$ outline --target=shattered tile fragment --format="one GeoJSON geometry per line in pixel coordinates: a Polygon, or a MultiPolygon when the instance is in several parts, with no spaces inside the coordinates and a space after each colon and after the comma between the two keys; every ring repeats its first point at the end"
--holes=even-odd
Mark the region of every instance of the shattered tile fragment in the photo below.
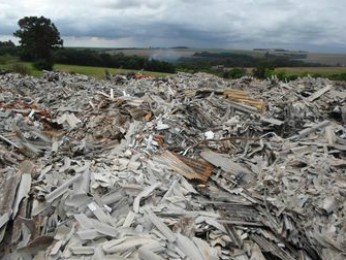
{"type": "Polygon", "coordinates": [[[203,73],[190,74],[180,73],[164,79],[156,79],[140,75],[129,77],[118,75],[102,82],[87,76],[53,72],[46,72],[42,79],[14,74],[0,75],[0,259],[212,259],[262,260],[267,259],[345,259],[346,234],[345,229],[346,166],[345,89],[341,84],[324,79],[307,77],[288,82],[247,78],[227,80],[203,73]]]}

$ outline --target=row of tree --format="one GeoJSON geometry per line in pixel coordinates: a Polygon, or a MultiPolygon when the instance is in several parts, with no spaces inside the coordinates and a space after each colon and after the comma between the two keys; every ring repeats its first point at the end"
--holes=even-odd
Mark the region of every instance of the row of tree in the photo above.
{"type": "Polygon", "coordinates": [[[175,73],[175,66],[169,63],[136,56],[126,56],[122,54],[110,54],[103,52],[87,49],[63,48],[63,41],[60,36],[60,33],[55,25],[50,19],[43,17],[30,16],[22,18],[18,21],[19,29],[13,35],[19,38],[20,47],[16,48],[13,42],[9,41],[4,42],[0,42],[0,55],[6,54],[17,55],[23,60],[33,62],[35,67],[39,69],[52,70],[53,66],[55,62],[66,64],[90,66],[112,67],[141,70],[142,69],[152,71],[166,72],[175,73]]]}
{"type": "Polygon", "coordinates": [[[15,44],[10,40],[8,41],[0,41],[0,48],[14,48],[15,46],[15,44]]]}
{"type": "Polygon", "coordinates": [[[265,55],[256,57],[256,56],[246,54],[238,53],[223,52],[217,53],[208,52],[204,51],[205,52],[196,52],[193,56],[193,58],[187,58],[181,59],[181,62],[189,65],[193,64],[199,66],[210,67],[218,65],[221,65],[225,67],[244,67],[242,68],[251,67],[263,66],[272,67],[299,67],[322,66],[321,64],[311,63],[306,62],[289,56],[280,56],[267,54],[265,55]]]}
{"type": "Polygon", "coordinates": [[[133,56],[124,55],[123,53],[117,53],[111,54],[104,52],[97,51],[89,49],[63,48],[65,49],[59,49],[54,52],[54,60],[58,63],[76,65],[84,65],[102,67],[111,67],[127,69],[144,70],[162,72],[175,73],[175,66],[170,63],[133,55],[133,56]]]}
{"type": "Polygon", "coordinates": [[[8,40],[10,41],[0,41],[0,54],[1,56],[7,54],[11,55],[15,55],[17,54],[17,50],[15,45],[12,41],[8,40]]]}

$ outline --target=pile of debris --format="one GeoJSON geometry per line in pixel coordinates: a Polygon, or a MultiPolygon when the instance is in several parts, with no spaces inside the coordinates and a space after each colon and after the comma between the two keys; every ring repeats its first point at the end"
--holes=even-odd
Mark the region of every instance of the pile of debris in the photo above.
{"type": "Polygon", "coordinates": [[[105,81],[99,81],[85,76],[60,73],[48,73],[42,78],[25,77],[15,74],[0,75],[0,255],[2,259],[235,259],[346,259],[346,231],[345,201],[346,193],[346,110],[346,93],[344,86],[324,79],[305,78],[286,83],[275,80],[261,81],[248,78],[228,81],[206,74],[180,74],[164,79],[117,76],[105,81]]]}

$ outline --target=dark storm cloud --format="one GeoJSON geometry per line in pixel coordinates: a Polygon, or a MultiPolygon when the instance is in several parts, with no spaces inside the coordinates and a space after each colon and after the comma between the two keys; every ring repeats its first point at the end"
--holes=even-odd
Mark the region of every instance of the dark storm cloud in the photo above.
{"type": "Polygon", "coordinates": [[[346,6],[342,0],[309,0],[305,1],[295,0],[204,0],[197,1],[187,0],[92,0],[87,2],[80,0],[62,0],[58,1],[22,0],[14,1],[3,0],[0,4],[0,34],[12,34],[17,28],[17,22],[21,17],[29,15],[43,15],[52,19],[58,27],[63,37],[82,37],[85,45],[88,37],[92,37],[95,45],[95,38],[105,39],[116,46],[117,40],[121,39],[121,44],[146,47],[150,45],[170,46],[187,44],[198,47],[242,47],[249,48],[265,46],[295,48],[300,46],[330,50],[336,47],[340,50],[346,41],[346,15],[346,6]]]}

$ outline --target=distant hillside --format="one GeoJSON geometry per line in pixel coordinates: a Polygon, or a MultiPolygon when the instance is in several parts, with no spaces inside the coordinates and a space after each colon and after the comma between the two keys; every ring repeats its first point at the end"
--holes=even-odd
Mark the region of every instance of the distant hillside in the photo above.
{"type": "MultiPolygon", "coordinates": [[[[296,65],[303,66],[318,66],[322,65],[331,66],[346,66],[346,54],[334,54],[312,53],[300,50],[295,51],[277,48],[256,48],[252,50],[224,49],[211,49],[207,48],[203,49],[195,48],[191,48],[184,46],[176,46],[169,48],[154,47],[146,48],[109,48],[105,49],[99,48],[98,51],[106,52],[110,54],[122,53],[130,56],[134,55],[142,57],[152,58],[163,61],[175,62],[180,60],[184,62],[190,58],[195,59],[201,57],[200,53],[209,53],[208,58],[213,58],[211,54],[220,57],[220,56],[235,55],[237,54],[242,55],[247,55],[253,57],[260,58],[266,56],[271,56],[279,58],[282,57],[306,63],[306,64],[299,63],[297,64],[292,64],[292,66],[296,65]]],[[[206,58],[204,54],[202,58],[206,58]]],[[[245,60],[244,63],[248,63],[245,60]]]]}

